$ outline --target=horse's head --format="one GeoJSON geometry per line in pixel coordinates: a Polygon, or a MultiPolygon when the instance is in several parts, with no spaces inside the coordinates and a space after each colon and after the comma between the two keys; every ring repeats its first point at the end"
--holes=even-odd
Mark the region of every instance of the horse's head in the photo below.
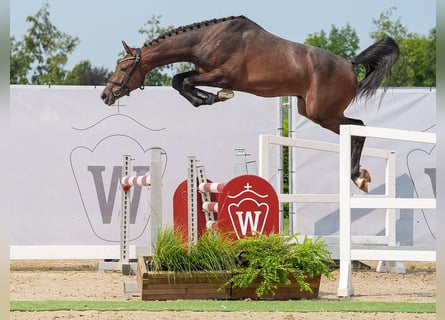
{"type": "Polygon", "coordinates": [[[123,41],[122,41],[126,54],[124,58],[118,62],[117,68],[107,83],[101,95],[101,99],[108,105],[112,105],[116,100],[124,95],[129,95],[130,92],[138,88],[143,88],[143,85],[145,77],[141,63],[141,49],[137,48],[138,49],[131,48],[123,41]]]}

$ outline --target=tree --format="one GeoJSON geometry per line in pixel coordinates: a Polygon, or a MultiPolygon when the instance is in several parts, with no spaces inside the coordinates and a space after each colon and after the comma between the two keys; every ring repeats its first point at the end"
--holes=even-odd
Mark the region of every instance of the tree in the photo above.
{"type": "Polygon", "coordinates": [[[49,5],[47,1],[34,16],[29,16],[25,19],[31,25],[22,41],[16,41],[14,37],[10,38],[11,67],[10,76],[11,83],[29,83],[29,72],[32,71],[31,80],[32,84],[62,84],[66,73],[63,68],[66,64],[68,60],[68,55],[73,52],[79,43],[79,39],[62,32],[57,29],[50,21],[49,5]]]}
{"type": "Polygon", "coordinates": [[[393,68],[392,75],[387,84],[388,86],[403,87],[425,87],[436,86],[436,28],[431,29],[429,36],[421,36],[413,33],[409,33],[407,28],[402,23],[400,17],[393,19],[393,14],[397,8],[393,7],[381,14],[378,19],[374,19],[375,30],[370,33],[371,38],[376,42],[386,36],[392,37],[399,45],[401,53],[401,57],[393,68]]]}
{"type": "Polygon", "coordinates": [[[24,41],[16,41],[15,37],[10,37],[10,84],[28,84],[29,82],[27,77],[28,73],[31,69],[31,64],[33,60],[31,55],[27,54],[24,45],[24,41]]]}
{"type": "Polygon", "coordinates": [[[314,46],[322,48],[327,50],[346,59],[351,59],[356,56],[356,52],[359,46],[359,39],[355,31],[348,22],[345,27],[340,28],[340,29],[333,25],[331,26],[331,30],[328,37],[323,29],[318,33],[309,34],[306,39],[305,44],[314,46]]]}
{"type": "Polygon", "coordinates": [[[65,79],[65,84],[70,85],[104,85],[111,76],[112,72],[105,68],[99,68],[91,66],[91,62],[87,60],[83,60],[75,66],[72,71],[68,72],[65,79]]]}

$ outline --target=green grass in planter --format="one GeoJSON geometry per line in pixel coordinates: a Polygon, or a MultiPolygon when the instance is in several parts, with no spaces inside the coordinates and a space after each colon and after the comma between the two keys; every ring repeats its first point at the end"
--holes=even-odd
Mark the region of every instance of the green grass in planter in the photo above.
{"type": "Polygon", "coordinates": [[[192,262],[192,265],[195,270],[220,271],[232,270],[234,267],[235,250],[232,242],[223,235],[213,230],[207,230],[199,239],[195,245],[191,246],[190,254],[190,258],[192,262]]]}
{"type": "Polygon", "coordinates": [[[157,244],[154,251],[153,258],[153,262],[154,270],[161,271],[186,272],[197,271],[213,271],[232,270],[234,266],[234,262],[235,250],[231,241],[223,235],[215,231],[211,230],[204,233],[198,240],[196,244],[189,244],[181,237],[182,233],[175,231],[172,227],[163,229],[158,232],[157,244]]]}
{"type": "Polygon", "coordinates": [[[179,232],[175,232],[173,228],[170,227],[159,230],[155,250],[153,257],[153,266],[155,271],[189,272],[192,270],[190,257],[187,252],[188,248],[187,245],[181,237],[179,232]]]}

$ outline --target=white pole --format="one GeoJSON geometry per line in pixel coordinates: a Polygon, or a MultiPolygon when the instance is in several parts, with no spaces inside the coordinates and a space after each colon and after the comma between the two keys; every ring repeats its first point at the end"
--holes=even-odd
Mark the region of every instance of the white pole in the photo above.
{"type": "Polygon", "coordinates": [[[161,154],[162,156],[161,148],[153,148],[151,156],[150,175],[150,181],[151,185],[150,190],[151,198],[150,196],[151,208],[151,216],[150,220],[151,226],[151,249],[153,250],[156,245],[157,241],[158,232],[162,225],[162,167],[161,154]]]}
{"type": "Polygon", "coordinates": [[[340,178],[339,199],[339,227],[340,241],[339,246],[340,266],[339,283],[337,293],[338,296],[343,297],[347,297],[353,295],[354,291],[352,284],[351,244],[351,207],[350,203],[351,191],[351,185],[350,181],[351,171],[351,137],[350,126],[340,126],[340,163],[339,174],[340,178]]]}
{"type": "Polygon", "coordinates": [[[269,147],[269,136],[267,135],[259,135],[259,176],[269,181],[269,147]]]}

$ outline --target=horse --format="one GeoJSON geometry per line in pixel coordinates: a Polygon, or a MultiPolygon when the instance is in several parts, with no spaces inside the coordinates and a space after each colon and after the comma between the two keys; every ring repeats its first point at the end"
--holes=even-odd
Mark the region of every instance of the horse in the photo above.
{"type": "MultiPolygon", "coordinates": [[[[195,107],[221,102],[234,97],[234,91],[241,91],[263,97],[296,96],[298,113],[324,128],[339,134],[340,125],[345,124],[364,125],[363,120],[344,117],[344,111],[354,99],[360,97],[368,98],[373,96],[384,79],[390,76],[392,67],[398,59],[400,52],[397,44],[391,37],[386,37],[370,46],[350,61],[323,49],[286,40],[270,33],[251,20],[243,16],[237,16],[204,21],[174,29],[145,44],[140,48],[131,48],[122,40],[126,55],[119,61],[115,71],[106,84],[101,94],[101,98],[106,105],[111,105],[119,98],[138,88],[143,89],[146,74],[155,68],[177,62],[188,62],[194,64],[193,70],[173,75],[172,86],[195,107]],[[354,66],[362,65],[365,71],[364,78],[358,81],[354,66]],[[220,88],[215,94],[196,87],[203,86],[220,88]]],[[[368,192],[368,183],[372,181],[369,172],[359,165],[365,138],[354,136],[351,139],[351,179],[359,189],[368,192]]]]}

